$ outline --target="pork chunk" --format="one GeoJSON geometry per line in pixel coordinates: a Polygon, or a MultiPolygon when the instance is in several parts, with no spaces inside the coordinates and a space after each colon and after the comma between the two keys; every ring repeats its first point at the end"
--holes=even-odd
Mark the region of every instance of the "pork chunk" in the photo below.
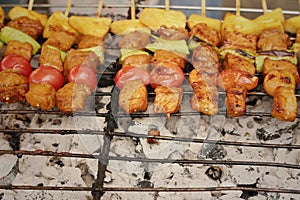
{"type": "Polygon", "coordinates": [[[59,50],[58,49],[50,48],[49,46],[45,45],[42,48],[39,61],[41,66],[51,66],[62,72],[63,70],[63,63],[61,58],[61,54],[59,50]]]}
{"type": "Polygon", "coordinates": [[[14,54],[20,55],[22,56],[29,61],[30,61],[32,54],[33,48],[31,44],[26,42],[21,42],[16,40],[13,40],[9,41],[6,47],[6,48],[5,52],[4,57],[9,55],[14,54]]]}
{"type": "Polygon", "coordinates": [[[55,47],[61,50],[61,51],[65,51],[65,52],[69,50],[75,42],[76,41],[76,37],[73,35],[63,31],[57,31],[59,32],[54,32],[47,40],[44,44],[45,45],[50,45],[55,47]]]}
{"type": "Polygon", "coordinates": [[[190,34],[191,37],[195,37],[212,45],[217,47],[220,45],[221,41],[221,36],[220,32],[207,26],[207,24],[203,23],[198,23],[191,29],[190,34]]]}

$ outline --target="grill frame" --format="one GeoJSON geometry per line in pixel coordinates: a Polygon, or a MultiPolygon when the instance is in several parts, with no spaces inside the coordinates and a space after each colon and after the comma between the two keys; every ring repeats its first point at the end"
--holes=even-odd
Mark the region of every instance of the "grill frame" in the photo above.
{"type": "MultiPolygon", "coordinates": [[[[7,154],[16,155],[20,158],[25,155],[32,156],[49,156],[75,158],[81,158],[94,159],[98,160],[98,174],[95,182],[92,187],[71,187],[49,186],[40,186],[0,185],[0,189],[9,190],[36,190],[40,191],[44,190],[59,191],[87,191],[91,192],[94,200],[99,200],[105,192],[150,192],[154,193],[165,192],[194,192],[217,191],[237,191],[260,192],[300,194],[300,189],[270,188],[263,188],[243,187],[239,186],[233,187],[219,187],[167,188],[169,187],[161,188],[113,187],[104,187],[104,181],[105,175],[109,161],[116,160],[126,162],[140,162],[186,164],[224,165],[240,165],[259,166],[280,167],[300,170],[300,165],[274,162],[237,161],[215,160],[202,159],[196,160],[182,160],[160,159],[109,156],[112,139],[116,137],[129,137],[141,139],[149,138],[158,140],[175,141],[204,144],[217,144],[229,146],[240,146],[253,148],[292,149],[300,149],[300,145],[281,144],[281,143],[274,144],[247,142],[239,142],[192,138],[173,136],[175,137],[163,136],[149,136],[141,134],[137,134],[132,132],[115,132],[115,122],[110,103],[107,107],[108,113],[88,112],[75,113],[74,116],[83,116],[87,117],[91,116],[105,118],[107,125],[104,131],[85,130],[43,129],[9,129],[1,128],[0,132],[7,134],[45,134],[68,135],[76,134],[93,135],[101,135],[104,139],[103,147],[100,155],[83,154],[66,152],[57,152],[37,150],[35,151],[13,150],[0,150],[0,155],[7,154]]],[[[30,110],[10,110],[0,110],[0,115],[13,115],[17,114],[24,115],[32,114],[45,115],[64,116],[65,114],[55,110],[49,111],[43,111],[34,109],[30,110]]],[[[121,113],[116,116],[119,118],[161,117],[163,115],[157,114],[139,113],[133,114],[129,116],[121,113]]],[[[206,9],[210,11],[236,11],[236,8],[226,7],[207,7],[206,9]]],[[[258,112],[246,112],[244,116],[271,117],[270,113],[258,112]]],[[[189,6],[179,6],[173,5],[169,8],[174,9],[201,10],[201,7],[189,6]]],[[[94,97],[111,97],[113,92],[95,92],[94,97]]],[[[241,8],[241,12],[247,12],[262,13],[263,9],[241,8]]],[[[199,115],[199,112],[181,112],[171,116],[180,116],[199,115]]],[[[33,8],[40,8],[63,7],[61,6],[55,6],[48,4],[35,4],[33,8]]],[[[165,6],[157,5],[135,5],[140,9],[147,7],[154,8],[165,8],[165,6]]],[[[106,5],[106,7],[117,8],[129,8],[129,5],[106,5]]],[[[259,96],[268,96],[263,92],[258,92],[249,92],[248,95],[259,96]]],[[[283,13],[285,14],[298,15],[299,11],[284,10],[283,13]]],[[[99,5],[73,5],[73,7],[81,8],[90,7],[96,7],[99,5]]],[[[7,8],[15,6],[17,4],[3,4],[2,7],[7,8]]],[[[104,72],[109,76],[113,78],[114,72],[104,72]]],[[[183,95],[191,95],[191,91],[185,91],[183,95]]],[[[298,100],[300,97],[300,93],[295,94],[298,100]]],[[[219,94],[224,96],[225,92],[219,91],[219,94]]],[[[226,115],[226,112],[220,112],[219,115],[226,115]]],[[[22,4],[18,6],[26,7],[28,4],[22,4]]],[[[297,121],[300,117],[300,114],[297,114],[297,121]]],[[[148,95],[154,95],[152,92],[148,95]]]]}

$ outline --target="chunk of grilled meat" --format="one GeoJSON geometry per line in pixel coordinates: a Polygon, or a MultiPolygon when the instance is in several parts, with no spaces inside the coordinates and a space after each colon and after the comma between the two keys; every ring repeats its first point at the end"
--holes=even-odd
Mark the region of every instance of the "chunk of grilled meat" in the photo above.
{"type": "Polygon", "coordinates": [[[239,69],[247,72],[251,74],[252,75],[254,75],[256,70],[255,66],[246,59],[245,59],[240,56],[239,56],[229,53],[228,52],[225,56],[223,63],[223,68],[226,69],[239,69]]]}
{"type": "Polygon", "coordinates": [[[46,41],[43,45],[50,45],[55,47],[61,50],[61,51],[65,51],[65,52],[69,50],[75,42],[76,41],[76,37],[73,35],[69,33],[62,31],[57,31],[59,32],[54,32],[46,41]]]}
{"type": "Polygon", "coordinates": [[[9,41],[6,47],[5,54],[4,52],[4,57],[9,55],[12,54],[17,54],[22,56],[29,61],[30,61],[32,54],[33,48],[31,44],[26,42],[21,42],[16,40],[13,40],[9,41]]]}
{"type": "Polygon", "coordinates": [[[192,27],[192,28],[190,32],[190,36],[193,37],[195,37],[212,45],[217,47],[220,45],[221,41],[221,35],[219,31],[211,28],[206,25],[208,24],[203,23],[199,23],[192,27]]]}
{"type": "Polygon", "coordinates": [[[55,96],[56,90],[50,84],[46,83],[30,83],[29,85],[29,89],[27,93],[25,95],[26,100],[31,106],[35,107],[40,108],[43,110],[50,110],[54,107],[56,103],[55,96]]]}
{"type": "Polygon", "coordinates": [[[227,110],[227,116],[231,117],[235,117],[242,116],[246,111],[246,101],[247,89],[241,86],[237,85],[230,88],[226,91],[226,97],[225,102],[227,110]]]}
{"type": "Polygon", "coordinates": [[[293,121],[297,118],[298,111],[297,98],[296,100],[294,89],[288,87],[280,86],[276,88],[274,98],[274,105],[271,113],[273,117],[274,117],[282,121],[293,121]]]}
{"type": "Polygon", "coordinates": [[[195,69],[193,70],[192,70],[189,76],[189,81],[194,91],[194,94],[191,99],[191,104],[193,109],[207,115],[214,115],[218,113],[218,92],[216,86],[216,81],[211,79],[206,73],[200,73],[195,69]]]}
{"type": "Polygon", "coordinates": [[[57,49],[52,48],[46,45],[45,44],[42,48],[39,60],[40,62],[40,66],[51,66],[62,72],[64,70],[63,65],[62,59],[61,58],[61,54],[59,50],[57,49]]]}
{"type": "Polygon", "coordinates": [[[144,49],[146,45],[150,42],[150,38],[149,34],[143,31],[134,31],[126,35],[120,40],[118,44],[119,48],[130,49],[144,49]]]}
{"type": "Polygon", "coordinates": [[[118,101],[121,108],[128,114],[129,114],[140,111],[146,111],[148,107],[148,95],[147,90],[145,86],[142,82],[141,80],[135,80],[131,81],[128,81],[125,85],[121,90],[119,95],[119,99],[118,101]]]}
{"type": "Polygon", "coordinates": [[[262,31],[259,37],[257,44],[258,49],[261,50],[287,50],[288,48],[291,44],[290,38],[289,38],[288,34],[281,32],[281,30],[276,28],[269,28],[271,29],[266,29],[262,31]]]}
{"type": "Polygon", "coordinates": [[[74,49],[70,49],[72,50],[69,50],[65,58],[64,63],[64,73],[65,77],[67,76],[70,70],[74,67],[78,65],[85,65],[94,69],[98,66],[100,62],[99,58],[94,52],[90,51],[81,51],[80,49],[76,50],[74,49]]]}
{"type": "Polygon", "coordinates": [[[294,64],[291,62],[287,60],[272,60],[268,58],[265,58],[263,66],[262,71],[263,76],[266,76],[270,71],[275,70],[279,70],[288,71],[292,73],[294,75],[296,83],[300,83],[300,79],[298,71],[298,67],[294,64]]]}
{"type": "Polygon", "coordinates": [[[17,29],[29,35],[35,39],[37,39],[39,35],[41,35],[43,32],[44,27],[43,26],[40,22],[39,20],[30,19],[30,18],[26,16],[22,16],[12,20],[7,23],[7,26],[17,29]]]}
{"type": "Polygon", "coordinates": [[[193,84],[198,84],[199,80],[200,82],[204,82],[209,86],[216,86],[218,82],[218,74],[208,74],[204,72],[200,72],[196,69],[194,69],[190,72],[189,77],[189,81],[191,86],[193,87],[193,84]]]}
{"type": "Polygon", "coordinates": [[[246,34],[234,31],[225,31],[223,36],[222,49],[237,49],[246,50],[255,51],[256,49],[257,36],[253,34],[246,34]]]}
{"type": "Polygon", "coordinates": [[[85,103],[87,98],[91,93],[90,88],[85,84],[78,84],[73,82],[69,82],[71,83],[68,83],[63,87],[58,90],[55,95],[56,99],[56,105],[58,109],[62,112],[67,113],[71,113],[83,110],[85,107],[85,103]]]}
{"type": "Polygon", "coordinates": [[[289,88],[293,90],[295,90],[296,84],[295,79],[292,73],[288,71],[278,70],[272,70],[265,76],[263,84],[264,89],[269,95],[274,96],[276,92],[277,87],[282,86],[288,87],[289,88]]]}
{"type": "Polygon", "coordinates": [[[236,69],[224,69],[219,75],[218,80],[218,84],[223,90],[227,91],[227,90],[235,85],[239,85],[246,88],[247,90],[251,90],[255,88],[258,84],[258,77],[252,75],[248,72],[242,70],[236,69]]]}
{"type": "Polygon", "coordinates": [[[105,46],[104,39],[100,37],[93,36],[87,35],[81,37],[79,42],[78,45],[78,49],[82,49],[89,48],[93,47],[100,46],[105,50],[105,46]]]}
{"type": "Polygon", "coordinates": [[[155,93],[154,108],[154,112],[159,113],[167,113],[165,114],[169,117],[171,113],[176,113],[180,111],[181,104],[183,92],[181,88],[169,87],[163,86],[159,86],[155,88],[155,93]]]}
{"type": "Polygon", "coordinates": [[[124,60],[122,64],[122,68],[130,66],[140,67],[148,71],[150,68],[151,56],[146,54],[136,54],[138,55],[133,55],[127,56],[124,60]]]}
{"type": "Polygon", "coordinates": [[[189,38],[189,35],[188,30],[187,30],[184,28],[178,28],[174,27],[168,28],[166,26],[162,25],[157,31],[157,32],[160,36],[160,38],[168,40],[185,40],[189,38]]]}
{"type": "Polygon", "coordinates": [[[7,103],[10,103],[21,102],[25,100],[25,95],[28,90],[28,81],[27,77],[8,69],[0,72],[0,101],[7,103]]]}
{"type": "Polygon", "coordinates": [[[215,48],[207,44],[202,44],[204,45],[201,45],[195,49],[194,49],[192,57],[192,63],[195,69],[196,69],[200,72],[204,72],[210,74],[215,74],[219,72],[220,68],[219,56],[215,48]]]}
{"type": "Polygon", "coordinates": [[[187,62],[187,60],[186,56],[179,53],[165,50],[156,50],[151,61],[151,62],[154,66],[154,67],[160,63],[172,63],[178,66],[183,69],[185,66],[187,62]]]}

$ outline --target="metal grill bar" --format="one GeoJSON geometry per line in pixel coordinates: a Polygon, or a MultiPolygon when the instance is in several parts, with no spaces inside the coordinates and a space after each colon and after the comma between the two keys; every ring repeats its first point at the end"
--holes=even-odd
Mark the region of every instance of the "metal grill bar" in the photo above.
{"type": "MultiPolygon", "coordinates": [[[[300,149],[300,145],[287,144],[277,143],[267,144],[269,143],[261,143],[245,142],[227,141],[213,140],[194,138],[181,137],[175,136],[177,137],[165,136],[155,136],[139,134],[131,132],[116,132],[109,134],[113,137],[131,137],[143,139],[147,139],[147,138],[151,139],[160,140],[173,141],[193,143],[198,143],[215,144],[233,146],[255,147],[262,148],[279,148],[300,149]]],[[[62,130],[40,129],[26,129],[20,130],[16,129],[2,130],[0,128],[0,132],[6,133],[8,134],[12,133],[29,134],[52,134],[71,135],[75,134],[94,135],[105,135],[106,133],[105,131],[83,130],[62,130]]]]}

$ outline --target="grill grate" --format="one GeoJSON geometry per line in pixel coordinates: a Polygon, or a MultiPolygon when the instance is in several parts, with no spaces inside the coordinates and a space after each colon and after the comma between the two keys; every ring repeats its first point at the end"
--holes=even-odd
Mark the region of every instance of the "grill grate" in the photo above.
{"type": "MultiPolygon", "coordinates": [[[[129,131],[124,132],[116,130],[115,118],[121,119],[128,118],[141,118],[160,117],[165,116],[160,114],[146,113],[136,113],[129,116],[122,113],[117,113],[114,117],[111,108],[113,101],[107,105],[108,112],[86,111],[73,114],[74,117],[78,116],[104,118],[107,124],[103,131],[85,129],[87,130],[41,129],[32,128],[16,129],[1,127],[0,133],[11,134],[11,135],[18,134],[24,135],[29,134],[75,135],[74,134],[103,136],[104,140],[101,153],[87,154],[81,153],[59,152],[38,150],[34,151],[29,151],[17,149],[13,150],[0,150],[0,155],[17,155],[19,159],[23,156],[41,156],[94,159],[98,161],[98,173],[95,182],[92,187],[49,186],[23,185],[0,185],[0,189],[11,190],[33,190],[44,191],[48,190],[55,191],[87,191],[92,193],[93,199],[97,200],[101,198],[105,192],[139,192],[162,193],[175,192],[184,193],[188,192],[225,191],[239,191],[256,192],[277,193],[300,194],[300,189],[254,187],[250,186],[204,187],[178,187],[174,188],[166,187],[143,188],[139,187],[106,187],[104,183],[105,175],[109,161],[152,163],[164,164],[164,163],[184,165],[208,165],[227,166],[231,165],[240,166],[252,166],[293,169],[300,170],[300,165],[291,163],[280,162],[243,160],[221,160],[199,159],[195,160],[181,159],[143,158],[121,156],[111,156],[110,151],[113,138],[127,138],[144,139],[149,138],[161,141],[174,142],[184,142],[188,144],[211,144],[229,146],[235,146],[260,149],[287,149],[300,150],[300,144],[266,143],[204,139],[176,136],[150,136],[129,131]]],[[[51,115],[55,118],[69,115],[64,114],[56,110],[50,111],[44,111],[28,108],[16,109],[12,110],[8,108],[0,110],[0,115],[51,115]]],[[[246,112],[244,116],[253,116],[261,118],[266,117],[271,117],[270,113],[252,111],[254,112],[246,112]]],[[[105,97],[112,98],[114,90],[110,92],[96,92],[93,97],[105,97]]],[[[207,7],[207,10],[216,11],[235,11],[235,8],[215,7],[207,7]]],[[[183,111],[171,116],[190,116],[199,115],[198,112],[183,111]]],[[[202,7],[182,6],[171,6],[172,9],[177,9],[200,10],[202,7]]],[[[257,91],[247,93],[251,96],[263,97],[267,96],[265,92],[257,91]]],[[[241,12],[253,12],[262,13],[261,9],[242,8],[241,12]]],[[[49,8],[53,6],[49,4],[35,4],[33,8],[49,8]]],[[[106,5],[106,7],[119,8],[128,8],[128,5],[106,5]]],[[[104,72],[103,75],[107,76],[112,80],[115,72],[104,72]]],[[[289,11],[285,10],[284,13],[295,15],[300,13],[297,11],[289,11]]],[[[138,8],[150,7],[161,8],[165,6],[150,6],[138,5],[138,8]]],[[[221,110],[218,115],[226,115],[226,110],[221,110]]],[[[193,91],[185,91],[183,95],[191,95],[193,91]]],[[[11,7],[16,6],[13,4],[7,4],[2,7],[11,7]]],[[[76,7],[87,7],[86,5],[77,5],[76,7]]],[[[300,96],[299,92],[295,95],[299,100],[300,96]]],[[[225,96],[224,92],[220,91],[219,94],[225,96]]],[[[90,7],[97,7],[97,5],[87,5],[90,7]]],[[[153,91],[148,94],[154,96],[153,91]]],[[[300,118],[300,113],[296,119],[300,118]]],[[[26,5],[20,5],[25,7],[26,5]]]]}

